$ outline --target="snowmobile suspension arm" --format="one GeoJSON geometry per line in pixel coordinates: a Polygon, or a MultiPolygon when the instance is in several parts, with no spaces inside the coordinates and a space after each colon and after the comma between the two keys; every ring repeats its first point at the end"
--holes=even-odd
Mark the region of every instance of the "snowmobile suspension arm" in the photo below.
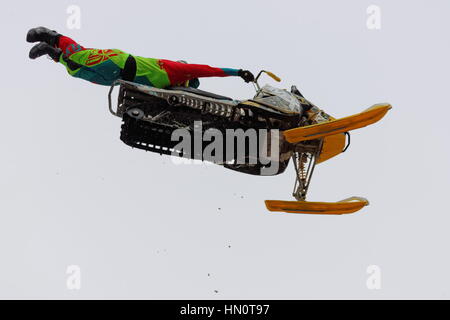
{"type": "Polygon", "coordinates": [[[305,150],[302,152],[294,152],[293,156],[294,168],[296,172],[296,179],[294,187],[293,195],[297,201],[305,201],[311,179],[319,156],[323,145],[323,140],[321,139],[318,145],[315,146],[314,151],[309,151],[305,150]]]}

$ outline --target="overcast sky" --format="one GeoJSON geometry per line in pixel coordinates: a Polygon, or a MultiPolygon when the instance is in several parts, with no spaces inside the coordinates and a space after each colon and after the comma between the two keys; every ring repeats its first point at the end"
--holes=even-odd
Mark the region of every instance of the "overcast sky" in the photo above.
{"type": "MultiPolygon", "coordinates": [[[[448,37],[450,1],[360,1],[232,1],[15,1],[0,10],[2,48],[2,119],[0,127],[0,298],[71,298],[203,299],[402,298],[449,298],[449,209],[445,206],[450,186],[448,138],[450,110],[448,95],[450,46],[448,37]],[[252,177],[209,165],[175,165],[170,158],[131,149],[119,140],[121,120],[107,113],[107,88],[69,77],[63,66],[44,58],[32,61],[27,58],[31,45],[24,41],[28,29],[42,24],[73,37],[86,47],[117,48],[141,56],[187,61],[221,67],[271,70],[282,78],[281,88],[296,84],[306,97],[335,117],[351,115],[380,102],[390,102],[394,108],[380,123],[353,133],[349,151],[317,167],[309,192],[310,201],[337,201],[353,195],[367,197],[372,204],[355,215],[333,217],[266,213],[264,199],[291,199],[295,171],[290,166],[283,175],[272,177],[252,177]],[[73,264],[81,269],[81,290],[69,290],[67,268],[73,264]],[[369,290],[367,268],[374,264],[381,273],[381,289],[369,290]],[[68,29],[69,5],[80,7],[81,29],[68,29]],[[372,29],[367,10],[373,4],[381,10],[380,29],[372,29]]],[[[254,89],[238,78],[202,79],[203,89],[240,99],[252,97],[254,89]]]]}

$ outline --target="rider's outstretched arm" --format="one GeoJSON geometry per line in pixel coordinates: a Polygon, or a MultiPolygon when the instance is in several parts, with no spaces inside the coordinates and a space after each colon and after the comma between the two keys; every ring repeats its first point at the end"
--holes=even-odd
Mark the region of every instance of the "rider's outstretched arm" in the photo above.
{"type": "Polygon", "coordinates": [[[169,60],[161,59],[160,62],[160,66],[167,72],[171,85],[178,85],[190,80],[197,78],[210,77],[216,77],[239,76],[243,78],[248,82],[253,80],[254,78],[250,72],[239,69],[226,68],[222,68],[212,67],[208,65],[196,64],[189,64],[181,62],[177,62],[169,60]]]}

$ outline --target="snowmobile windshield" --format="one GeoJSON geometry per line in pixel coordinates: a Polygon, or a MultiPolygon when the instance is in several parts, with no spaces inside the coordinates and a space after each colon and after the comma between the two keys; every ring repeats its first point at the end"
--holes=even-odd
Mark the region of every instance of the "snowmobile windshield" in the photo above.
{"type": "Polygon", "coordinates": [[[287,110],[287,111],[300,113],[302,108],[301,109],[301,104],[299,100],[292,94],[286,90],[273,87],[269,85],[265,85],[254,99],[255,101],[259,101],[266,104],[272,105],[279,108],[287,110]]]}

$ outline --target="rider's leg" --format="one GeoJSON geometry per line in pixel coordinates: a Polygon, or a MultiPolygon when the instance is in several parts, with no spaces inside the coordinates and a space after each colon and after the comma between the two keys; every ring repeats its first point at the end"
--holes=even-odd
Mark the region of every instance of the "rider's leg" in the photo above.
{"type": "Polygon", "coordinates": [[[48,54],[55,62],[59,62],[61,53],[66,57],[70,56],[74,53],[85,49],[75,41],[68,37],[64,36],[53,30],[43,27],[40,27],[29,30],[27,34],[27,42],[41,42],[34,46],[30,51],[30,58],[35,59],[43,55],[48,54]]]}
{"type": "Polygon", "coordinates": [[[57,42],[57,40],[60,35],[59,33],[54,30],[51,30],[45,27],[38,27],[36,28],[30,29],[27,34],[26,40],[31,43],[38,42],[44,42],[50,45],[51,46],[55,46],[57,42]]]}
{"type": "Polygon", "coordinates": [[[31,49],[30,54],[30,59],[34,59],[48,53],[55,62],[59,62],[65,66],[70,75],[98,84],[111,86],[116,80],[120,79],[127,60],[130,55],[117,49],[102,50],[98,49],[85,48],[72,39],[49,29],[42,27],[30,29],[27,35],[27,42],[40,42],[31,49]]]}
{"type": "Polygon", "coordinates": [[[85,48],[79,44],[74,40],[66,36],[62,35],[60,35],[56,44],[57,47],[62,50],[63,54],[67,57],[71,56],[73,53],[78,52],[87,49],[85,48]]]}
{"type": "Polygon", "coordinates": [[[66,56],[69,56],[74,53],[86,49],[72,39],[66,36],[60,34],[54,30],[49,29],[44,27],[37,27],[29,30],[27,34],[27,42],[43,42],[53,47],[61,49],[66,56]]]}
{"type": "Polygon", "coordinates": [[[61,49],[57,48],[54,47],[45,42],[41,42],[37,44],[30,50],[29,55],[30,59],[35,59],[39,57],[44,55],[48,55],[56,62],[58,62],[62,53],[61,49]]]}

